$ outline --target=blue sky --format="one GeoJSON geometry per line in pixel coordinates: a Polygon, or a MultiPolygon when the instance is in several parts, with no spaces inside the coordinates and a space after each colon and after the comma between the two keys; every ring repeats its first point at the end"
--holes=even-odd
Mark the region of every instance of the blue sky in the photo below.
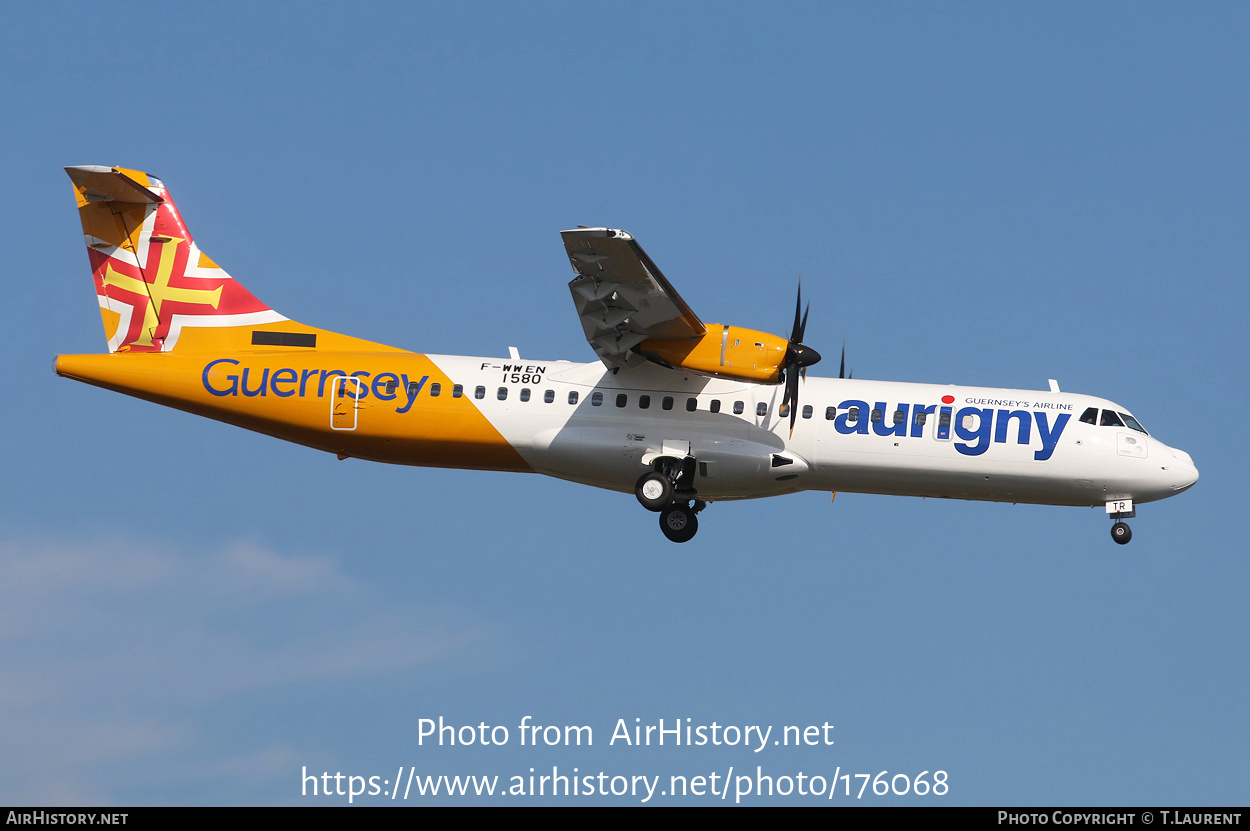
{"type": "MultiPolygon", "coordinates": [[[[762,769],[769,775],[947,771],[951,792],[912,801],[958,804],[1233,804],[1247,800],[1246,549],[1241,529],[1248,441],[1232,416],[1246,408],[1247,10],[1239,4],[683,4],[584,5],[223,4],[191,10],[138,3],[121,12],[79,3],[13,8],[0,35],[0,145],[9,161],[10,325],[4,329],[8,438],[0,526],[0,801],[56,804],[340,804],[301,796],[301,770],[389,777],[403,764],[433,774],[529,775],[527,770],[665,776],[762,769]],[[1103,511],[816,493],[710,507],[694,542],[670,546],[633,498],[525,475],[389,467],[333,457],[54,377],[52,356],[105,349],[65,164],[120,164],[163,177],[201,247],[268,304],[299,321],[429,353],[591,360],[564,284],[571,278],[557,231],[580,224],[628,228],[702,318],[786,333],[798,276],[813,307],[806,340],[829,357],[845,342],[856,377],[1044,389],[1047,381],[1120,402],[1164,441],[1192,453],[1203,480],[1180,498],[1141,507],[1129,547],[1114,546],[1103,511]],[[649,724],[835,725],[832,747],[629,747],[607,744],[618,719],[649,724]],[[510,727],[508,746],[440,748],[418,743],[421,718],[510,727]],[[590,725],[594,747],[522,749],[515,725],[590,725]]],[[[580,797],[569,802],[637,804],[638,798],[580,797]]]]}

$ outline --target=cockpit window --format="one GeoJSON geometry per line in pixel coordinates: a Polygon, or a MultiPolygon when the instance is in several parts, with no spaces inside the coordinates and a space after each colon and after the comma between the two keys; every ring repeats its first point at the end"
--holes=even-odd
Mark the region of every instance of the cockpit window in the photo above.
{"type": "Polygon", "coordinates": [[[1083,412],[1079,419],[1080,422],[1093,425],[1097,425],[1098,408],[1094,407],[1090,407],[1083,412]]]}
{"type": "Polygon", "coordinates": [[[1132,429],[1148,435],[1147,432],[1134,417],[1126,413],[1119,413],[1127,426],[1132,429]]]}
{"type": "Polygon", "coordinates": [[[1109,410],[1102,410],[1100,425],[1104,426],[1123,427],[1124,425],[1117,414],[1113,411],[1109,410]]]}

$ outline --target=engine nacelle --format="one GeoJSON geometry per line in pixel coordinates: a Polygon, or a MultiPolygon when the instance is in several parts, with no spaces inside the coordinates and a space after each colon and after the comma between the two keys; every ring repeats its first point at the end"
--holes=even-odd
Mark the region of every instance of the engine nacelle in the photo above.
{"type": "Polygon", "coordinates": [[[714,324],[707,326],[705,334],[700,338],[648,339],[635,346],[634,351],[646,358],[660,364],[708,375],[766,383],[778,383],[785,360],[788,341],[780,336],[734,326],[714,324]]]}

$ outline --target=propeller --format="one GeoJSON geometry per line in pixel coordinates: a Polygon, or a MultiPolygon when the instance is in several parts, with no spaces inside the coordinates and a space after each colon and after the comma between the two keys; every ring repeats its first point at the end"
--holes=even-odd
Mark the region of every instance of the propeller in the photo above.
{"type": "Polygon", "coordinates": [[[798,414],[800,377],[805,378],[806,368],[819,362],[821,357],[817,351],[803,344],[803,339],[810,307],[810,302],[806,310],[802,306],[800,282],[797,299],[794,323],[786,351],[783,368],[785,380],[785,389],[782,406],[790,405],[790,428],[792,436],[798,414]]]}

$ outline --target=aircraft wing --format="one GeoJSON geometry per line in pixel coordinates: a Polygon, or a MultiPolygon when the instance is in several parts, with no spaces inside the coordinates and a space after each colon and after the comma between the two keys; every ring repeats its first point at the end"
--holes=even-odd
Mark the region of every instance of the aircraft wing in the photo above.
{"type": "Polygon", "coordinates": [[[604,228],[580,228],[560,232],[576,277],[569,287],[588,342],[607,366],[614,367],[632,366],[645,360],[630,350],[646,339],[699,338],[705,333],[705,326],[690,309],[632,236],[624,231],[604,228]]]}

